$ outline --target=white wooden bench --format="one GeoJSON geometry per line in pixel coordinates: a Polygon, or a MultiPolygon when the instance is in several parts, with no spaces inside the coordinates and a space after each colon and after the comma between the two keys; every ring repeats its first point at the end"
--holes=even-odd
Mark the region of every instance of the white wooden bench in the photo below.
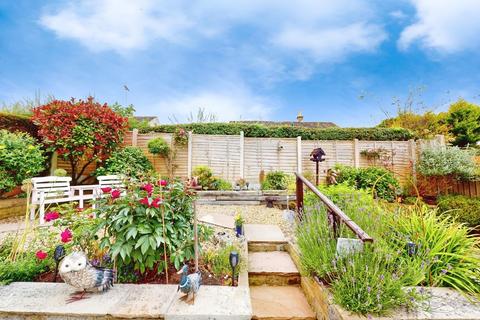
{"type": "Polygon", "coordinates": [[[86,200],[90,200],[94,199],[94,193],[90,194],[85,194],[79,195],[75,195],[76,190],[70,186],[71,181],[71,177],[66,177],[49,176],[45,177],[39,177],[31,179],[33,187],[32,190],[30,214],[31,221],[35,218],[36,205],[39,207],[39,213],[40,225],[45,223],[44,215],[45,217],[45,205],[59,203],[78,201],[80,208],[83,208],[84,202],[86,200]]]}
{"type": "Polygon", "coordinates": [[[124,183],[124,176],[120,175],[107,175],[103,176],[98,176],[97,179],[99,183],[96,190],[95,194],[95,198],[100,198],[104,195],[101,189],[104,188],[110,187],[112,190],[115,189],[122,191],[121,196],[126,195],[126,190],[125,192],[126,187],[124,183]]]}

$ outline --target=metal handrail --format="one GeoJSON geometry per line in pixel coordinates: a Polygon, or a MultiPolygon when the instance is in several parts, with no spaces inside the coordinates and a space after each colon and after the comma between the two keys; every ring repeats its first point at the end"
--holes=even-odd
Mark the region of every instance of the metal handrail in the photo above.
{"type": "Polygon", "coordinates": [[[368,235],[365,231],[352,220],[337,206],[326,196],[319,191],[314,185],[299,173],[295,173],[296,177],[296,192],[297,210],[301,220],[303,213],[303,186],[304,184],[323,202],[327,209],[329,216],[329,220],[334,230],[335,238],[338,234],[338,228],[340,223],[344,223],[361,241],[366,242],[372,242],[375,240],[368,235]]]}

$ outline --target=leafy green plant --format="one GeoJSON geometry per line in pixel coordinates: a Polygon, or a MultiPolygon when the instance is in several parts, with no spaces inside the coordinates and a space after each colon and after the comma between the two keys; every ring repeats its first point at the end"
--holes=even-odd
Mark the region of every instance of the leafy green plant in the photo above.
{"type": "Polygon", "coordinates": [[[161,125],[154,127],[144,128],[140,129],[142,133],[152,132],[169,133],[173,133],[179,127],[197,134],[226,135],[239,135],[242,130],[246,137],[264,137],[287,138],[295,138],[300,136],[305,140],[352,140],[356,138],[360,140],[383,141],[406,141],[415,137],[409,130],[401,128],[340,128],[336,127],[330,128],[306,128],[294,126],[267,126],[260,124],[238,123],[216,123],[193,123],[177,125],[161,125]]]}
{"type": "Polygon", "coordinates": [[[286,190],[288,187],[288,183],[289,183],[287,174],[282,171],[275,171],[267,173],[265,180],[262,184],[262,189],[265,190],[286,190]]]}
{"type": "Polygon", "coordinates": [[[214,177],[214,180],[212,184],[212,189],[214,190],[218,190],[227,191],[232,190],[232,184],[229,182],[223,179],[216,177],[214,177]]]}
{"type": "Polygon", "coordinates": [[[457,147],[437,147],[433,148],[427,148],[422,151],[420,157],[417,167],[418,172],[422,175],[427,177],[430,176],[444,176],[451,175],[460,178],[466,179],[474,177],[477,165],[475,161],[475,151],[471,149],[461,149],[457,147]]]}
{"type": "MultiPolygon", "coordinates": [[[[192,196],[186,192],[182,183],[174,182],[161,188],[153,184],[137,185],[133,184],[129,185],[124,196],[117,198],[113,194],[102,199],[96,214],[103,219],[99,227],[105,231],[99,247],[107,249],[120,266],[132,265],[135,269],[143,273],[148,269],[158,268],[158,272],[163,272],[165,264],[161,262],[167,257],[178,269],[184,261],[190,260],[194,256],[193,239],[193,213],[192,196]]],[[[202,241],[208,234],[204,228],[199,228],[199,236],[202,241]]]]}
{"type": "Polygon", "coordinates": [[[195,167],[192,173],[194,177],[197,177],[198,183],[205,190],[232,190],[232,184],[229,182],[213,175],[212,169],[207,166],[200,165],[195,167]]]}
{"type": "Polygon", "coordinates": [[[461,99],[450,106],[446,120],[450,128],[450,132],[455,136],[453,144],[462,147],[464,147],[470,144],[474,144],[478,141],[480,141],[480,106],[468,102],[461,99]]]}
{"type": "Polygon", "coordinates": [[[161,137],[156,137],[148,142],[148,148],[149,152],[156,155],[160,155],[167,158],[170,152],[170,147],[166,141],[161,137]]]}
{"type": "MultiPolygon", "coordinates": [[[[408,268],[420,265],[424,271],[424,283],[431,286],[450,286],[462,292],[479,295],[480,289],[480,284],[478,277],[480,273],[480,240],[474,236],[470,234],[470,229],[463,225],[453,222],[450,217],[438,216],[436,209],[431,209],[426,205],[410,207],[398,207],[388,221],[392,231],[388,234],[389,244],[399,254],[401,258],[409,264],[408,268]]],[[[409,284],[414,286],[420,284],[414,282],[409,284]]]]}
{"type": "Polygon", "coordinates": [[[12,261],[7,259],[0,259],[0,284],[6,285],[12,282],[21,281],[32,281],[36,279],[39,275],[47,271],[51,270],[52,264],[50,260],[44,260],[40,261],[36,258],[34,253],[30,253],[27,255],[23,255],[18,259],[16,261],[12,261]]]}
{"type": "Polygon", "coordinates": [[[339,183],[345,183],[351,186],[353,186],[359,189],[363,189],[371,191],[373,190],[376,196],[391,202],[395,200],[397,193],[400,189],[400,186],[398,181],[390,171],[384,168],[376,167],[360,168],[356,168],[340,165],[336,165],[335,168],[338,172],[337,181],[339,183]]]}
{"type": "MultiPolygon", "coordinates": [[[[232,244],[225,246],[218,249],[210,249],[205,252],[202,256],[203,260],[208,266],[211,272],[217,277],[231,275],[232,271],[229,260],[230,253],[233,251],[242,252],[241,248],[238,245],[232,244]]],[[[244,260],[240,257],[240,263],[235,269],[235,276],[237,276],[244,270],[245,266],[244,260]]]]}
{"type": "Polygon", "coordinates": [[[111,156],[105,161],[103,166],[97,169],[94,174],[97,176],[113,174],[120,174],[136,178],[147,176],[154,169],[151,163],[140,148],[134,147],[126,147],[117,151],[113,152],[111,156]]]}
{"type": "Polygon", "coordinates": [[[458,195],[450,195],[446,196],[442,196],[437,199],[437,203],[439,212],[445,215],[452,216],[457,222],[464,223],[470,227],[475,228],[480,226],[480,198],[472,198],[464,196],[458,195]]]}
{"type": "Polygon", "coordinates": [[[65,169],[57,168],[59,169],[55,169],[53,175],[55,176],[62,177],[66,177],[67,175],[67,171],[65,169]]]}
{"type": "Polygon", "coordinates": [[[45,169],[45,158],[42,149],[35,139],[25,133],[13,133],[6,130],[0,130],[0,192],[10,191],[15,187],[21,185],[23,180],[33,177],[45,169]]]}

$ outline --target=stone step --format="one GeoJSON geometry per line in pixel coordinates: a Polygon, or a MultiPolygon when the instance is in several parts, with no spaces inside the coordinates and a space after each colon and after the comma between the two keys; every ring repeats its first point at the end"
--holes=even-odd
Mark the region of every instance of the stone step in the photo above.
{"type": "Polygon", "coordinates": [[[285,245],[288,243],[283,233],[280,228],[276,225],[258,224],[246,224],[244,227],[245,236],[248,244],[248,248],[250,252],[268,251],[285,251],[285,245]]]}
{"type": "Polygon", "coordinates": [[[315,315],[307,301],[300,287],[296,286],[250,286],[250,291],[253,313],[252,319],[285,320],[312,320],[316,319],[315,315]]]}
{"type": "Polygon", "coordinates": [[[289,254],[283,251],[273,251],[271,252],[250,252],[248,258],[249,284],[254,286],[263,285],[273,285],[278,286],[295,285],[300,284],[300,274],[289,254]]]}

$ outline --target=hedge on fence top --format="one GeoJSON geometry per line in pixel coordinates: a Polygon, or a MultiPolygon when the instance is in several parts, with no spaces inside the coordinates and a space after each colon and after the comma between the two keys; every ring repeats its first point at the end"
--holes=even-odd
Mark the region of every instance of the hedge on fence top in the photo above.
{"type": "Polygon", "coordinates": [[[38,139],[39,139],[38,132],[38,127],[32,122],[31,117],[27,116],[18,115],[2,112],[0,112],[0,129],[5,129],[11,132],[19,131],[21,132],[25,132],[38,139]]]}
{"type": "Polygon", "coordinates": [[[377,141],[405,141],[416,137],[408,130],[401,128],[339,128],[335,127],[331,128],[307,128],[288,126],[266,126],[259,124],[225,123],[194,123],[190,124],[164,125],[140,129],[141,133],[155,132],[164,133],[173,133],[177,127],[181,127],[188,131],[198,134],[223,135],[238,135],[243,130],[245,137],[265,137],[288,138],[295,138],[300,136],[305,140],[353,140],[353,139],[377,141]]]}

